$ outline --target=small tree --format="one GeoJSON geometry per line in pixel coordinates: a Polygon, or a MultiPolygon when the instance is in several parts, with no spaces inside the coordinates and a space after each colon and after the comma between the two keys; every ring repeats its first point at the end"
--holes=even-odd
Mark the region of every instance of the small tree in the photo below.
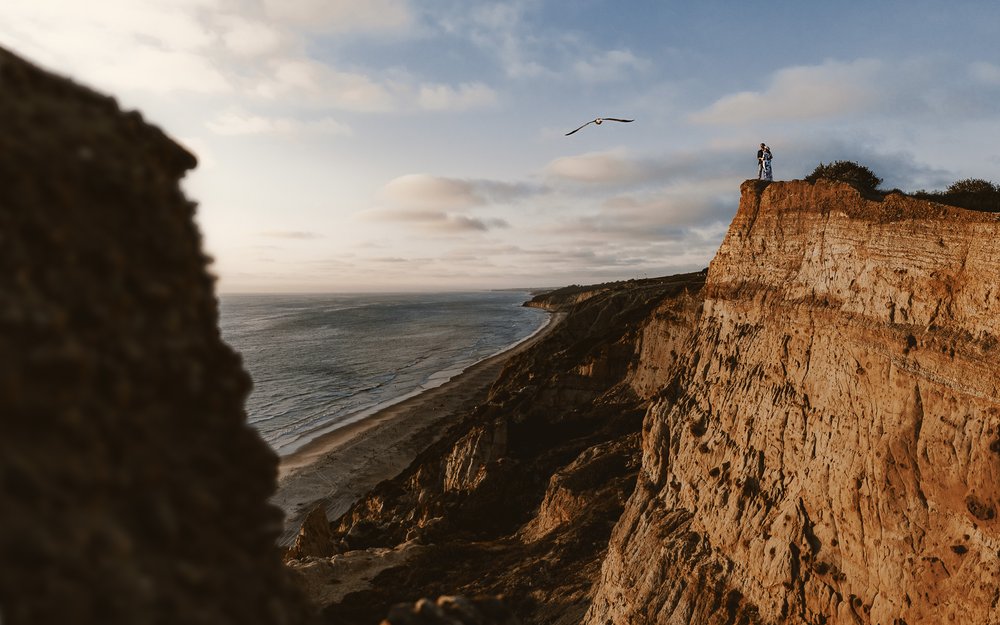
{"type": "Polygon", "coordinates": [[[875,191],[882,182],[882,179],[875,175],[869,168],[852,161],[836,161],[829,164],[820,163],[812,173],[804,179],[809,182],[815,182],[820,178],[839,181],[847,183],[862,191],[875,191]]]}
{"type": "Polygon", "coordinates": [[[988,194],[1000,191],[1000,187],[989,181],[981,179],[970,178],[957,181],[949,186],[947,190],[948,193],[974,193],[978,194],[983,193],[988,194]]]}

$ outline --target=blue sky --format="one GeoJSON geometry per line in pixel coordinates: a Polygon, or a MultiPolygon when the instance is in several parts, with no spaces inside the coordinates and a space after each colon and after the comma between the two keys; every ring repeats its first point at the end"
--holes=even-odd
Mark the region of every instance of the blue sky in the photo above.
{"type": "Polygon", "coordinates": [[[884,188],[939,189],[962,177],[1000,180],[1000,46],[1000,2],[721,2],[620,1],[296,0],[5,0],[0,6],[0,44],[54,71],[116,96],[198,154],[200,165],[183,184],[200,206],[198,217],[222,292],[439,290],[560,285],[669,274],[707,266],[737,207],[739,182],[756,175],[755,150],[761,140],[773,147],[776,179],[802,178],[821,161],[855,159],[885,178],[884,188]],[[592,125],[568,138],[564,133],[597,116],[635,117],[635,123],[592,125]]]}

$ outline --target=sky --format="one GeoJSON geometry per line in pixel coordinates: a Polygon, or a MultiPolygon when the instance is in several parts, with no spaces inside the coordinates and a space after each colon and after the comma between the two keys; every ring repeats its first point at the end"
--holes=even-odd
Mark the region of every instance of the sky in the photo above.
{"type": "Polygon", "coordinates": [[[183,180],[184,191],[199,204],[197,217],[221,292],[324,292],[431,291],[560,286],[673,274],[707,267],[737,210],[741,181],[756,177],[756,148],[761,141],[772,147],[775,180],[803,178],[821,162],[852,159],[876,171],[886,189],[934,190],[968,177],[1000,181],[1000,45],[1000,1],[831,1],[514,0],[1,0],[0,45],[54,72],[115,97],[196,154],[200,165],[183,180]],[[622,117],[635,122],[593,124],[569,137],[564,134],[594,117],[622,117]]]}

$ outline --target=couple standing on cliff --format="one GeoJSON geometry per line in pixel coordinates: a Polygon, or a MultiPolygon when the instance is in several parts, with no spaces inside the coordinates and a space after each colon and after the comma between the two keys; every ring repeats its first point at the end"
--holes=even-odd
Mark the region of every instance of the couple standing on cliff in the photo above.
{"type": "Polygon", "coordinates": [[[770,148],[763,143],[761,143],[757,153],[758,165],[758,179],[761,179],[769,181],[773,180],[771,165],[772,156],[771,153],[770,148]]]}

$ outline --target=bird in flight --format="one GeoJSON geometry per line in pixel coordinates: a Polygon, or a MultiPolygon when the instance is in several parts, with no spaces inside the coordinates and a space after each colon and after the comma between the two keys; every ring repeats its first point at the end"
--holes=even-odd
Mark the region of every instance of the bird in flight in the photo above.
{"type": "Polygon", "coordinates": [[[595,124],[599,125],[606,121],[612,121],[629,123],[635,121],[632,119],[606,118],[601,118],[599,117],[586,123],[565,135],[568,136],[573,134],[590,124],[595,124]]]}

